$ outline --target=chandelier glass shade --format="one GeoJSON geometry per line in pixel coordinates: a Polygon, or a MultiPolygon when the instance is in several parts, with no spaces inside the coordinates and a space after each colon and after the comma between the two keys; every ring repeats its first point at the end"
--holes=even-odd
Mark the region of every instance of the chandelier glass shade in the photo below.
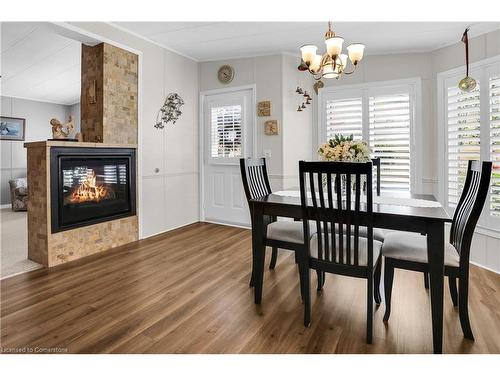
{"type": "Polygon", "coordinates": [[[356,69],[358,63],[362,60],[364,51],[365,45],[360,43],[356,43],[350,44],[347,48],[347,54],[342,53],[344,39],[335,35],[331,27],[331,21],[328,24],[328,30],[325,34],[326,53],[319,55],[317,46],[310,44],[303,45],[300,49],[302,60],[298,69],[302,71],[308,71],[313,75],[314,79],[319,80],[322,78],[334,78],[338,79],[345,74],[352,74],[356,69]],[[351,71],[346,71],[348,60],[349,59],[353,66],[351,71]]]}

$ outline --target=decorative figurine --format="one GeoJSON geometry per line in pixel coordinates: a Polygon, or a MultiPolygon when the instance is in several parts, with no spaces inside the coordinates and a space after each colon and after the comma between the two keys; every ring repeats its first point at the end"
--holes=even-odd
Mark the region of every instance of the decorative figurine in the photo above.
{"type": "Polygon", "coordinates": [[[69,116],[69,120],[66,124],[62,124],[58,119],[54,118],[50,120],[50,123],[52,127],[52,133],[53,139],[60,140],[68,140],[70,135],[73,131],[74,127],[72,116],[69,116]]]}

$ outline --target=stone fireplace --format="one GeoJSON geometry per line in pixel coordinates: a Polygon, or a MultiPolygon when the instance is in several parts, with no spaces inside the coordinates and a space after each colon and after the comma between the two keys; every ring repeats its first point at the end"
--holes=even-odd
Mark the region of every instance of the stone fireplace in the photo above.
{"type": "Polygon", "coordinates": [[[138,240],[138,221],[136,213],[136,145],[129,145],[76,142],[45,141],[26,143],[28,159],[28,258],[36,262],[51,267],[94,254],[138,240]]]}
{"type": "Polygon", "coordinates": [[[51,147],[50,154],[51,173],[50,177],[51,207],[51,229],[52,233],[134,215],[136,211],[136,193],[135,148],[115,148],[51,147]]]}
{"type": "Polygon", "coordinates": [[[81,118],[81,132],[85,142],[47,141],[24,143],[27,149],[28,199],[28,258],[36,262],[51,267],[75,260],[138,240],[138,219],[136,213],[136,158],[138,138],[138,55],[103,42],[95,46],[82,46],[81,96],[80,100],[81,118]]]}

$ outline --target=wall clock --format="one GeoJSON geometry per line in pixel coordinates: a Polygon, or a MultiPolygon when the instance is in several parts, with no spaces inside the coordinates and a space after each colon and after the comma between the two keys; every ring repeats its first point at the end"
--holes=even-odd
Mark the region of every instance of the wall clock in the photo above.
{"type": "Polygon", "coordinates": [[[224,65],[219,68],[218,73],[218,79],[221,83],[226,84],[230,83],[233,80],[234,76],[234,68],[229,65],[224,65]]]}

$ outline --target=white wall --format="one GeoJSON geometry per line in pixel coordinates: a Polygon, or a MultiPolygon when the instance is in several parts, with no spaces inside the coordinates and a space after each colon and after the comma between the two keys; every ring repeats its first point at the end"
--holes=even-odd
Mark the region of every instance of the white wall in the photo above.
{"type": "MultiPolygon", "coordinates": [[[[438,149],[445,146],[436,144],[438,138],[437,129],[446,125],[438,121],[437,110],[437,74],[457,67],[464,66],[464,44],[460,42],[453,45],[434,51],[430,54],[432,67],[432,84],[430,93],[432,106],[431,111],[432,116],[431,121],[433,133],[429,139],[433,153],[431,161],[439,159],[438,149]]],[[[487,231],[483,231],[479,228],[475,233],[471,249],[471,262],[494,271],[500,274],[500,232],[494,233],[487,231]]],[[[500,55],[500,29],[469,40],[469,57],[471,63],[500,55]]],[[[438,191],[438,187],[437,183],[442,174],[437,169],[437,163],[431,162],[430,166],[436,169],[436,181],[434,189],[436,195],[438,191]]]]}
{"type": "Polygon", "coordinates": [[[139,78],[142,89],[139,94],[139,100],[143,104],[139,119],[139,140],[138,151],[140,158],[139,172],[140,184],[139,218],[143,238],[200,220],[199,219],[198,165],[198,65],[195,61],[185,58],[106,23],[92,22],[78,22],[70,24],[87,32],[141,52],[142,58],[139,63],[142,74],[139,78]],[[163,130],[159,130],[154,128],[157,113],[166,95],[171,92],[178,92],[186,104],[181,108],[183,114],[177,123],[163,130]]]}
{"type": "MultiPolygon", "coordinates": [[[[334,79],[324,80],[325,87],[337,87],[341,90],[342,86],[356,84],[367,83],[381,81],[388,81],[412,78],[421,78],[422,102],[422,108],[421,133],[423,141],[419,148],[423,151],[421,155],[422,164],[423,164],[421,181],[415,181],[415,186],[422,186],[422,193],[434,194],[434,185],[436,181],[437,175],[436,163],[434,163],[434,151],[435,146],[432,141],[434,136],[433,114],[432,110],[433,106],[431,91],[433,87],[433,77],[431,59],[430,54],[392,54],[394,55],[371,56],[366,56],[359,65],[355,73],[351,76],[343,77],[338,81],[334,79]]],[[[317,102],[314,109],[314,115],[317,116],[317,102]]],[[[317,142],[318,137],[316,131],[313,139],[317,142]]]]}
{"type": "MultiPolygon", "coordinates": [[[[438,137],[438,128],[445,125],[438,122],[437,109],[437,74],[464,65],[464,46],[462,42],[457,43],[428,53],[404,54],[377,56],[366,56],[360,64],[357,72],[351,76],[338,81],[334,80],[325,80],[325,86],[338,86],[340,91],[344,85],[418,77],[422,78],[422,137],[423,143],[421,148],[423,164],[422,185],[422,192],[437,195],[438,191],[438,184],[441,177],[437,162],[440,148],[445,146],[437,143],[438,137]]],[[[474,237],[471,252],[471,261],[477,264],[500,273],[500,234],[487,233],[478,229],[474,237]]],[[[500,30],[470,39],[470,63],[500,55],[500,30]]],[[[317,141],[317,132],[312,138],[317,141]]],[[[318,109],[314,110],[316,117],[318,109]]]]}
{"type": "Polygon", "coordinates": [[[274,190],[279,190],[289,186],[297,186],[298,160],[311,158],[312,125],[312,107],[303,112],[296,112],[298,98],[295,90],[298,84],[312,93],[312,85],[310,81],[305,75],[298,72],[296,68],[298,64],[297,58],[280,54],[276,55],[227,60],[204,62],[200,63],[200,90],[203,91],[252,84],[256,84],[256,102],[268,100],[272,102],[271,117],[257,117],[256,129],[257,153],[256,157],[262,157],[265,150],[271,150],[271,158],[268,158],[268,168],[271,185],[274,190]],[[219,82],[217,78],[217,71],[220,66],[229,63],[235,70],[235,76],[232,82],[226,85],[219,82]],[[264,134],[264,122],[273,119],[278,120],[280,130],[278,135],[269,136],[264,134]]]}
{"type": "Polygon", "coordinates": [[[80,132],[80,122],[81,118],[80,111],[80,103],[76,103],[72,105],[67,107],[67,118],[69,118],[69,116],[72,116],[75,127],[76,132],[80,132]]]}
{"type": "Polygon", "coordinates": [[[298,71],[297,67],[301,61],[297,57],[286,55],[282,55],[282,64],[283,88],[282,92],[283,102],[283,188],[295,188],[299,186],[298,171],[298,162],[301,160],[309,160],[313,159],[313,119],[314,105],[310,104],[301,112],[296,111],[298,106],[305,99],[295,92],[297,85],[309,93],[314,103],[318,99],[314,92],[313,83],[308,75],[298,71]]]}
{"type": "MultiPolygon", "coordinates": [[[[70,106],[8,97],[0,96],[1,108],[0,113],[2,116],[23,118],[26,119],[25,134],[25,142],[45,140],[52,137],[50,121],[53,118],[57,118],[62,122],[66,122],[71,111],[70,106]]],[[[26,177],[26,169],[27,161],[26,150],[22,141],[14,141],[0,140],[1,158],[1,165],[0,201],[1,205],[10,203],[10,195],[8,183],[10,179],[21,177],[26,177]]]]}
{"type": "MultiPolygon", "coordinates": [[[[304,113],[293,112],[290,105],[295,102],[289,90],[298,84],[312,87],[312,79],[304,78],[305,74],[294,70],[293,58],[283,55],[266,56],[231,60],[197,63],[103,23],[74,23],[79,27],[141,51],[143,55],[143,108],[140,124],[142,132],[139,145],[142,161],[140,171],[142,182],[142,214],[141,221],[145,236],[164,231],[197,220],[199,216],[198,209],[198,91],[252,84],[257,85],[257,101],[272,100],[272,116],[268,118],[257,117],[257,156],[262,156],[264,148],[272,151],[269,169],[274,190],[293,183],[287,181],[287,174],[293,175],[295,160],[312,157],[316,146],[317,126],[301,127],[301,123],[317,124],[315,108],[310,108],[304,113]],[[182,119],[174,126],[161,133],[152,127],[156,113],[165,94],[172,91],[178,91],[186,102],[182,119]],[[227,62],[235,68],[235,79],[228,85],[221,85],[217,79],[217,69],[227,62]],[[263,123],[268,119],[278,119],[281,129],[279,136],[264,136],[263,123]],[[159,173],[153,172],[156,167],[160,169],[159,173]],[[296,115],[304,115],[304,121],[296,115]]],[[[430,53],[374,56],[366,56],[357,73],[341,81],[327,81],[328,85],[339,85],[417,77],[422,78],[422,131],[425,142],[423,157],[424,172],[422,180],[424,192],[436,193],[439,173],[436,163],[437,153],[436,94],[437,90],[436,77],[437,73],[463,64],[463,47],[460,43],[430,53]]],[[[500,271],[500,240],[477,233],[474,240],[472,260],[489,268],[500,271]]],[[[500,54],[500,30],[471,40],[471,60],[476,61],[486,57],[500,54]]],[[[313,93],[313,104],[318,98],[313,93]]]]}
{"type": "Polygon", "coordinates": [[[199,64],[200,74],[200,91],[234,87],[252,84],[256,84],[256,102],[270,100],[272,104],[271,117],[256,117],[256,143],[257,155],[254,157],[262,157],[264,150],[271,150],[271,156],[268,160],[268,170],[271,184],[274,189],[280,189],[282,185],[282,172],[283,168],[282,147],[283,133],[282,98],[281,55],[267,56],[217,61],[203,62],[199,64]],[[223,84],[218,81],[217,76],[217,72],[220,66],[228,64],[234,68],[235,74],[233,81],[228,84],[223,84]],[[279,135],[268,136],[264,134],[264,122],[271,119],[275,119],[279,121],[280,131],[279,135]]]}

